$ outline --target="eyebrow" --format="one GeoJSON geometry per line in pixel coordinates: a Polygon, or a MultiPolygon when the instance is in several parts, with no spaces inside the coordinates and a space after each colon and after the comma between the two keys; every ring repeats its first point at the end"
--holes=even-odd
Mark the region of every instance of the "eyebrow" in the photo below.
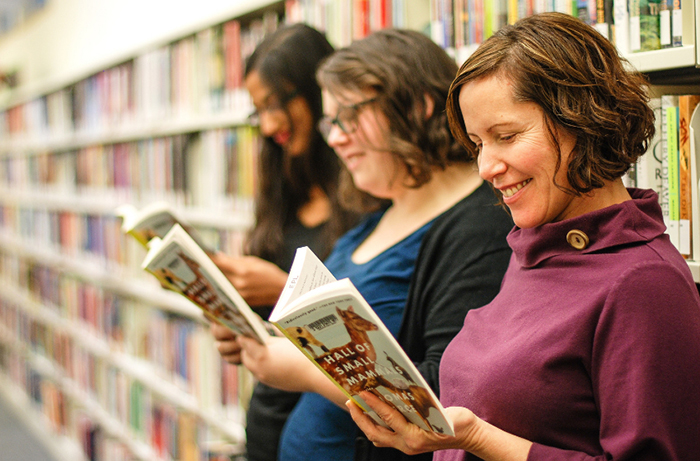
{"type": "MultiPolygon", "coordinates": [[[[511,125],[516,122],[501,122],[490,126],[486,131],[490,134],[491,133],[496,129],[500,127],[505,126],[511,125]]],[[[479,137],[477,135],[468,131],[466,131],[467,135],[470,136],[475,136],[479,137]]]]}
{"type": "Polygon", "coordinates": [[[268,104],[272,98],[276,98],[277,96],[275,92],[274,91],[270,91],[262,98],[261,99],[260,103],[263,104],[268,104]]]}

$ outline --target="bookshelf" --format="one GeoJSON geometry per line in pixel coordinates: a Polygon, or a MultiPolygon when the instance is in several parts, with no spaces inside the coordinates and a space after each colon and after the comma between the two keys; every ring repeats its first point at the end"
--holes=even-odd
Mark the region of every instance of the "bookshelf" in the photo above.
{"type": "MultiPolygon", "coordinates": [[[[505,1],[479,2],[416,0],[240,0],[202,0],[195,5],[174,7],[165,0],[144,3],[128,0],[97,6],[89,0],[56,0],[16,31],[0,38],[0,70],[18,70],[20,86],[0,89],[0,279],[5,287],[0,295],[0,392],[9,394],[61,459],[217,460],[233,458],[243,452],[245,405],[254,383],[244,370],[222,364],[200,311],[179,296],[166,292],[139,267],[146,251],[121,233],[115,207],[127,202],[139,207],[156,200],[169,200],[212,246],[233,255],[239,252],[244,232],[252,223],[255,157],[261,139],[246,119],[252,108],[239,76],[243,60],[265,33],[283,21],[303,21],[325,31],[337,47],[375,29],[392,25],[424,31],[462,61],[499,22],[523,13],[509,10],[505,1]],[[482,8],[471,13],[472,22],[459,21],[467,4],[482,8]]],[[[684,4],[682,43],[676,47],[636,53],[624,52],[634,66],[648,74],[660,93],[686,92],[700,84],[697,26],[700,22],[700,0],[684,4]]],[[[538,2],[533,7],[563,8],[571,2],[538,2]]],[[[688,260],[696,282],[700,283],[700,261],[688,260]]]]}

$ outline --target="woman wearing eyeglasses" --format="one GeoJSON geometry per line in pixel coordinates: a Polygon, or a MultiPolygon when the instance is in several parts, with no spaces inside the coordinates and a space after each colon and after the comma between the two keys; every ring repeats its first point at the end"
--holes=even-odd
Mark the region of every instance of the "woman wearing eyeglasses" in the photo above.
{"type": "MultiPolygon", "coordinates": [[[[318,126],[343,163],[339,191],[342,201],[368,213],[366,220],[339,239],[325,263],[337,278],[349,277],[401,344],[437,392],[439,360],[446,345],[459,330],[468,309],[483,306],[496,295],[511,254],[505,238],[513,223],[503,209],[497,206],[494,194],[478,175],[475,167],[451,136],[445,113],[446,96],[457,69],[453,60],[426,36],[414,31],[383,30],[334,53],[322,65],[317,75],[323,90],[324,115],[318,126]]],[[[271,386],[304,393],[285,425],[280,446],[279,460],[307,460],[400,459],[406,456],[397,451],[378,451],[362,437],[344,405],[347,397],[285,338],[277,338],[265,347],[240,337],[243,363],[263,382],[271,386]]]]}
{"type": "MultiPolygon", "coordinates": [[[[246,256],[233,258],[219,253],[214,260],[249,304],[266,318],[283,289],[296,247],[308,245],[321,257],[326,256],[337,237],[357,222],[355,214],[341,208],[337,200],[338,159],[315,128],[322,114],[321,91],[315,79],[315,73],[321,60],[334,50],[322,34],[307,25],[296,24],[282,27],[267,37],[256,49],[246,63],[245,84],[256,109],[254,116],[263,137],[263,146],[259,156],[258,187],[255,199],[255,224],[248,234],[245,249],[246,256]]],[[[289,393],[257,384],[252,397],[247,416],[247,448],[249,461],[276,461],[280,433],[287,416],[299,398],[299,393],[289,393]]],[[[232,364],[240,363],[239,349],[231,332],[213,323],[211,329],[219,344],[221,355],[232,364]]]]}

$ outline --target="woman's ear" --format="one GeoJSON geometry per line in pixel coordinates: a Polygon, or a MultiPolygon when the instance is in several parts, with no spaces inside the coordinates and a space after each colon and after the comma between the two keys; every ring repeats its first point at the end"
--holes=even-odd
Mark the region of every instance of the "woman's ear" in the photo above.
{"type": "Polygon", "coordinates": [[[425,92],[424,96],[425,106],[425,117],[426,119],[430,118],[433,114],[434,108],[435,103],[433,98],[425,92]]]}

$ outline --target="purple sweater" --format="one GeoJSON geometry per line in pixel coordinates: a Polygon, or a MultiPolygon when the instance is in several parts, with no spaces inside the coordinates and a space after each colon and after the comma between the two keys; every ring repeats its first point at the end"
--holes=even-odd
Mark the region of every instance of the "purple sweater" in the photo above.
{"type": "MultiPolygon", "coordinates": [[[[507,239],[514,252],[500,292],[490,304],[468,313],[464,326],[445,351],[440,368],[441,400],[445,406],[463,406],[497,427],[534,442],[528,460],[700,460],[700,299],[688,266],[664,233],[661,213],[655,192],[631,189],[633,200],[567,220],[531,229],[514,229],[507,239]],[[585,249],[577,249],[567,242],[567,233],[576,228],[590,239],[585,249]]],[[[477,459],[460,450],[436,451],[435,461],[477,459]]]]}

